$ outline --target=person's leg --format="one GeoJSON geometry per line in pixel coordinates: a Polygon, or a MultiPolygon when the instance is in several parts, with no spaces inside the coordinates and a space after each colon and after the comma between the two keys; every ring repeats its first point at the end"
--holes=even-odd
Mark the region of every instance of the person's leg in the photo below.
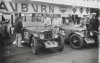
{"type": "Polygon", "coordinates": [[[18,33],[16,33],[16,46],[18,46],[18,33]]]}
{"type": "Polygon", "coordinates": [[[59,32],[59,28],[53,28],[53,32],[52,35],[54,39],[54,35],[58,33],[59,32]]]}
{"type": "Polygon", "coordinates": [[[21,42],[22,38],[20,32],[18,35],[18,47],[22,47],[21,42]]]}
{"type": "Polygon", "coordinates": [[[98,36],[95,34],[94,33],[93,37],[95,41],[95,43],[98,47],[99,45],[98,36]]]}
{"type": "Polygon", "coordinates": [[[52,33],[52,38],[54,38],[55,28],[53,26],[52,33]]]}

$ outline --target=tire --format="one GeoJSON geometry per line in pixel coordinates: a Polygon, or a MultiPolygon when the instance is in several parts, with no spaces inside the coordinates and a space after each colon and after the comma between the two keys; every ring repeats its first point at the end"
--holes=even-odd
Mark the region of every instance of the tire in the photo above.
{"type": "Polygon", "coordinates": [[[84,43],[84,41],[82,37],[76,34],[74,34],[70,36],[70,41],[69,39],[71,47],[75,49],[79,49],[83,47],[84,43]]]}
{"type": "Polygon", "coordinates": [[[31,45],[33,54],[38,54],[39,53],[37,40],[35,37],[32,37],[31,40],[31,45]]]}
{"type": "Polygon", "coordinates": [[[64,47],[64,39],[62,35],[59,35],[59,38],[58,38],[60,41],[58,45],[58,49],[61,53],[63,51],[64,47]]]}

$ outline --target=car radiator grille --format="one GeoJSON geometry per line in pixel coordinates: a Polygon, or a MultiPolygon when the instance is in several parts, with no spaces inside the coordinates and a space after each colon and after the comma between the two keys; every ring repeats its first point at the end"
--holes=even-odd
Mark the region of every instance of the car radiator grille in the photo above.
{"type": "Polygon", "coordinates": [[[52,32],[50,31],[46,31],[48,32],[44,32],[44,35],[45,39],[49,39],[52,38],[52,32]]]}

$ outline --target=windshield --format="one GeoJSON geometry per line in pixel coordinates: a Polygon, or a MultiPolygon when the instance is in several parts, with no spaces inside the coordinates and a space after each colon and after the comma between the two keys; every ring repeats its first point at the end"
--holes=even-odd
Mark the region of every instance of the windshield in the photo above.
{"type": "Polygon", "coordinates": [[[43,27],[43,22],[44,16],[43,15],[38,13],[38,14],[33,13],[32,15],[24,16],[23,15],[23,19],[22,23],[23,21],[23,26],[26,27],[43,27]]]}
{"type": "Polygon", "coordinates": [[[63,22],[64,26],[73,27],[85,27],[87,22],[88,21],[86,17],[79,17],[76,15],[70,15],[66,17],[63,17],[63,22]]]}

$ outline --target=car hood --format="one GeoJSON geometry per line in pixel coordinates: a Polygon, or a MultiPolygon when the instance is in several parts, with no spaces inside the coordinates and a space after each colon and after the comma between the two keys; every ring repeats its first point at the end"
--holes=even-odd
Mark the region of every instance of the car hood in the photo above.
{"type": "Polygon", "coordinates": [[[23,22],[23,26],[25,30],[33,32],[40,32],[49,31],[46,27],[45,29],[43,22],[23,22]]]}
{"type": "Polygon", "coordinates": [[[35,32],[40,32],[49,31],[51,30],[44,28],[46,27],[25,27],[24,29],[28,31],[35,32]]]}
{"type": "Polygon", "coordinates": [[[68,30],[73,30],[80,31],[84,30],[84,28],[79,26],[80,25],[69,26],[65,26],[65,25],[61,27],[60,28],[68,30]]]}

